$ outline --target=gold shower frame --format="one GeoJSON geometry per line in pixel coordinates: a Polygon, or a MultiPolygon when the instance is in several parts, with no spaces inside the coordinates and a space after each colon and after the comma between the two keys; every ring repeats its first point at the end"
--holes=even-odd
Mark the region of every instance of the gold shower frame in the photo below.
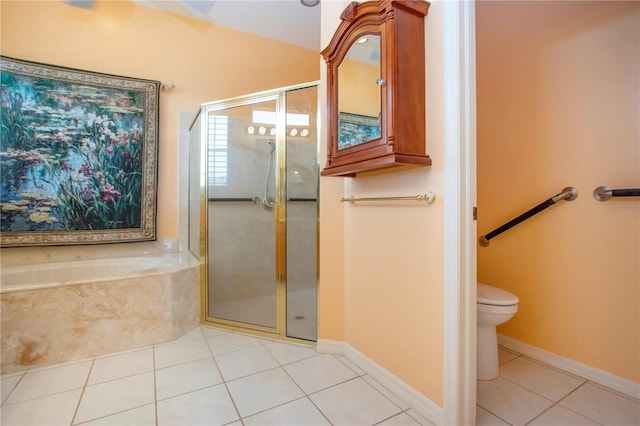
{"type": "MultiPolygon", "coordinates": [[[[276,163],[275,185],[278,190],[274,211],[276,226],[276,328],[208,316],[209,287],[208,282],[208,200],[206,143],[200,143],[200,239],[199,244],[200,254],[201,306],[201,322],[225,329],[278,340],[289,341],[314,347],[316,342],[299,338],[287,336],[286,270],[287,266],[286,255],[286,186],[282,183],[286,182],[286,128],[285,115],[280,112],[286,110],[286,92],[294,90],[315,87],[319,90],[321,81],[314,81],[208,103],[202,105],[198,114],[203,118],[208,112],[259,103],[266,101],[276,101],[277,115],[275,142],[277,147],[276,151],[278,155],[276,163]]],[[[319,156],[320,127],[318,124],[316,139],[316,161],[320,171],[319,156]]],[[[207,133],[206,120],[201,119],[201,137],[207,133]]],[[[316,232],[318,237],[319,200],[316,207],[316,232]]],[[[316,238],[316,264],[318,264],[319,238],[316,238]]],[[[318,95],[316,110],[319,115],[320,109],[320,98],[318,95]]],[[[316,269],[316,295],[318,290],[318,278],[316,269]]]]}

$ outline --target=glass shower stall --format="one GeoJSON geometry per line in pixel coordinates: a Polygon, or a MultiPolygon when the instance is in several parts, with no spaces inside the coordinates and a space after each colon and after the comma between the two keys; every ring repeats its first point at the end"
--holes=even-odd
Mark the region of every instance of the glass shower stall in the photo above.
{"type": "Polygon", "coordinates": [[[202,317],[205,322],[262,335],[310,341],[317,340],[318,184],[319,169],[318,158],[318,81],[204,104],[189,130],[190,167],[189,190],[189,249],[201,259],[202,301],[202,317]]]}

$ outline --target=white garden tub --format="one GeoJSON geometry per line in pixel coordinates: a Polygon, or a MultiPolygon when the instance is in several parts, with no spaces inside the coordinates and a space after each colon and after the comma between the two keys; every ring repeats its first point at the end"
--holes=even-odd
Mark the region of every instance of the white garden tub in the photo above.
{"type": "Polygon", "coordinates": [[[139,276],[146,276],[160,274],[167,274],[177,270],[196,265],[195,260],[190,255],[178,254],[152,255],[131,257],[81,260],[51,263],[6,266],[1,269],[0,293],[22,290],[29,290],[86,283],[95,283],[139,276]]]}

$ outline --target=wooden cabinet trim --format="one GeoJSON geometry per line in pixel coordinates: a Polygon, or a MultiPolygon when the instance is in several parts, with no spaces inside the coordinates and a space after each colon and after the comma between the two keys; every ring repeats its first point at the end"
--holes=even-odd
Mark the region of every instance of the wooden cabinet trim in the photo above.
{"type": "Polygon", "coordinates": [[[352,2],[341,14],[342,21],[329,44],[321,53],[327,64],[327,162],[321,176],[353,176],[361,172],[406,165],[430,166],[432,161],[425,151],[426,115],[425,97],[424,18],[428,11],[429,3],[422,0],[383,0],[360,3],[352,2]],[[342,150],[338,150],[338,67],[355,41],[367,33],[379,33],[381,42],[380,51],[381,64],[380,77],[385,83],[381,90],[381,137],[342,150]]]}

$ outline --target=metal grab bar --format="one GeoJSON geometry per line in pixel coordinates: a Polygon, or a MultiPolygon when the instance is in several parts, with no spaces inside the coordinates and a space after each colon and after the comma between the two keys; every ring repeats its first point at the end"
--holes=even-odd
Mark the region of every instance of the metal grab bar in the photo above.
{"type": "Polygon", "coordinates": [[[218,197],[216,198],[208,198],[209,203],[210,202],[247,202],[260,203],[260,201],[259,197],[248,198],[228,197],[218,197]]]}
{"type": "Polygon", "coordinates": [[[516,225],[531,217],[561,200],[574,201],[578,196],[578,192],[576,188],[570,187],[562,189],[562,192],[548,199],[508,222],[485,235],[479,238],[479,242],[480,246],[485,247],[489,246],[491,239],[504,232],[516,225]]]}
{"type": "Polygon", "coordinates": [[[404,200],[425,201],[428,203],[433,203],[435,200],[435,194],[430,191],[426,193],[413,196],[402,196],[380,197],[370,197],[358,198],[351,196],[347,197],[343,197],[339,200],[342,202],[349,202],[351,205],[355,202],[364,201],[389,201],[404,200]]]}
{"type": "MultiPolygon", "coordinates": [[[[235,198],[231,197],[223,198],[225,197],[219,198],[221,197],[215,198],[208,198],[208,202],[251,202],[260,205],[261,201],[259,197],[256,196],[252,198],[235,198]]],[[[288,198],[286,202],[317,202],[317,198],[302,198],[288,198]]]]}
{"type": "Polygon", "coordinates": [[[608,200],[612,197],[633,197],[640,196],[640,189],[612,189],[606,186],[601,186],[596,188],[593,192],[594,199],[598,201],[604,201],[608,200]]]}

